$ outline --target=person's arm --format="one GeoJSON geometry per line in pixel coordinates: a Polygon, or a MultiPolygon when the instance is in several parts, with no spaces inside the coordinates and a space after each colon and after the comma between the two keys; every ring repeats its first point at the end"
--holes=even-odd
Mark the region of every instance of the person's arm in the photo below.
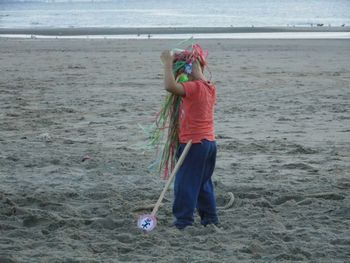
{"type": "Polygon", "coordinates": [[[164,87],[167,91],[176,95],[184,96],[185,95],[185,91],[182,85],[181,84],[176,82],[172,71],[173,60],[173,56],[170,51],[166,50],[164,51],[163,51],[161,55],[161,59],[164,65],[164,87]]]}

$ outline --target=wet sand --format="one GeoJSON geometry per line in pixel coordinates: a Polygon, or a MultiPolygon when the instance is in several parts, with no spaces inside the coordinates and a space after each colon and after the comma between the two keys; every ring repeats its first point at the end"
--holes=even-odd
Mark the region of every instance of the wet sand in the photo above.
{"type": "Polygon", "coordinates": [[[93,35],[142,35],[155,34],[159,35],[166,34],[210,34],[243,33],[274,33],[278,32],[282,33],[289,32],[293,32],[297,33],[304,32],[350,32],[350,26],[315,26],[310,27],[295,26],[281,27],[204,27],[148,27],[139,28],[135,27],[99,28],[90,27],[80,28],[19,28],[14,29],[12,28],[0,28],[0,34],[18,34],[52,36],[70,36],[93,35]]]}
{"type": "Polygon", "coordinates": [[[209,50],[210,74],[218,89],[216,117],[218,156],[214,179],[221,223],[219,227],[201,227],[197,216],[195,225],[180,232],[171,226],[173,220],[171,211],[172,189],[167,193],[163,205],[158,214],[158,226],[150,233],[143,232],[135,227],[138,216],[151,211],[143,209],[156,201],[165,183],[147,168],[154,158],[154,152],[141,149],[147,139],[138,125],[147,125],[152,122],[165,93],[162,87],[162,68],[159,57],[161,50],[174,46],[177,41],[165,40],[90,40],[0,39],[0,262],[253,262],[348,262],[350,255],[350,104],[350,40],[201,40],[202,47],[209,50]],[[234,203],[226,208],[230,191],[235,195],[234,203]]]}

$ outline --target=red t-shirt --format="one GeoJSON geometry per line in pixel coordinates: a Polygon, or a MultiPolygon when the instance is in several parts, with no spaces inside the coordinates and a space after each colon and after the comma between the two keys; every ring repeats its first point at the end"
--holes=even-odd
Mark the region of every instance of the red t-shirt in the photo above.
{"type": "Polygon", "coordinates": [[[194,143],[200,143],[201,139],[206,139],[210,141],[215,141],[214,118],[214,108],[216,101],[216,87],[212,83],[201,80],[187,82],[181,83],[185,91],[179,113],[179,125],[180,123],[179,137],[180,143],[187,143],[190,139],[194,143]]]}

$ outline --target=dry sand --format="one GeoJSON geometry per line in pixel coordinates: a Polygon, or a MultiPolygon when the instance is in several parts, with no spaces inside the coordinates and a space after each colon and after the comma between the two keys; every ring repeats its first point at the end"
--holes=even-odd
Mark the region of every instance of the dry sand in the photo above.
{"type": "Polygon", "coordinates": [[[219,148],[216,171],[214,176],[218,205],[223,206],[228,200],[228,192],[234,192],[235,201],[231,207],[219,210],[221,227],[203,227],[198,223],[182,231],[173,228],[171,211],[172,191],[168,192],[158,215],[158,227],[148,234],[136,228],[137,217],[146,212],[135,210],[156,202],[165,182],[146,168],[153,160],[153,152],[140,149],[146,138],[137,124],[150,124],[159,107],[165,93],[162,87],[162,68],[159,58],[160,51],[172,46],[177,42],[164,40],[32,40],[0,39],[0,262],[248,262],[350,262],[350,40],[201,40],[202,46],[210,51],[210,70],[218,88],[218,100],[216,114],[217,140],[219,148]],[[92,157],[82,162],[85,155],[92,157]]]}

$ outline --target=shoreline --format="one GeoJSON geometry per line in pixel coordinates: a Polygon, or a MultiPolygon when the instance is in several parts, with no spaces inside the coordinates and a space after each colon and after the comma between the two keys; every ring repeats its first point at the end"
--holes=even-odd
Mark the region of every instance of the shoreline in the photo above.
{"type": "Polygon", "coordinates": [[[174,34],[144,35],[101,35],[57,36],[29,35],[13,35],[9,34],[3,35],[0,34],[0,39],[25,39],[58,40],[107,40],[171,40],[177,40],[195,38],[193,39],[221,40],[219,39],[226,40],[350,40],[350,32],[319,32],[309,32],[311,33],[304,32],[294,33],[288,32],[286,33],[233,33],[211,34],[174,34]]]}
{"type": "Polygon", "coordinates": [[[63,35],[52,35],[14,34],[0,34],[0,39],[25,39],[60,40],[58,39],[67,40],[106,40],[151,40],[172,40],[188,39],[192,38],[206,40],[204,39],[223,40],[294,40],[350,40],[350,32],[284,32],[286,33],[278,32],[275,33],[227,33],[189,34],[144,34],[132,35],[128,34],[114,35],[71,35],[67,36],[63,35]]]}
{"type": "Polygon", "coordinates": [[[131,27],[109,28],[94,28],[90,27],[82,28],[0,28],[0,35],[8,34],[15,35],[30,35],[53,36],[75,36],[98,35],[152,35],[157,34],[161,35],[168,34],[216,34],[239,33],[300,33],[309,32],[307,33],[316,32],[320,33],[327,32],[350,32],[350,26],[340,27],[319,26],[317,27],[153,27],[135,28],[131,27]]]}

